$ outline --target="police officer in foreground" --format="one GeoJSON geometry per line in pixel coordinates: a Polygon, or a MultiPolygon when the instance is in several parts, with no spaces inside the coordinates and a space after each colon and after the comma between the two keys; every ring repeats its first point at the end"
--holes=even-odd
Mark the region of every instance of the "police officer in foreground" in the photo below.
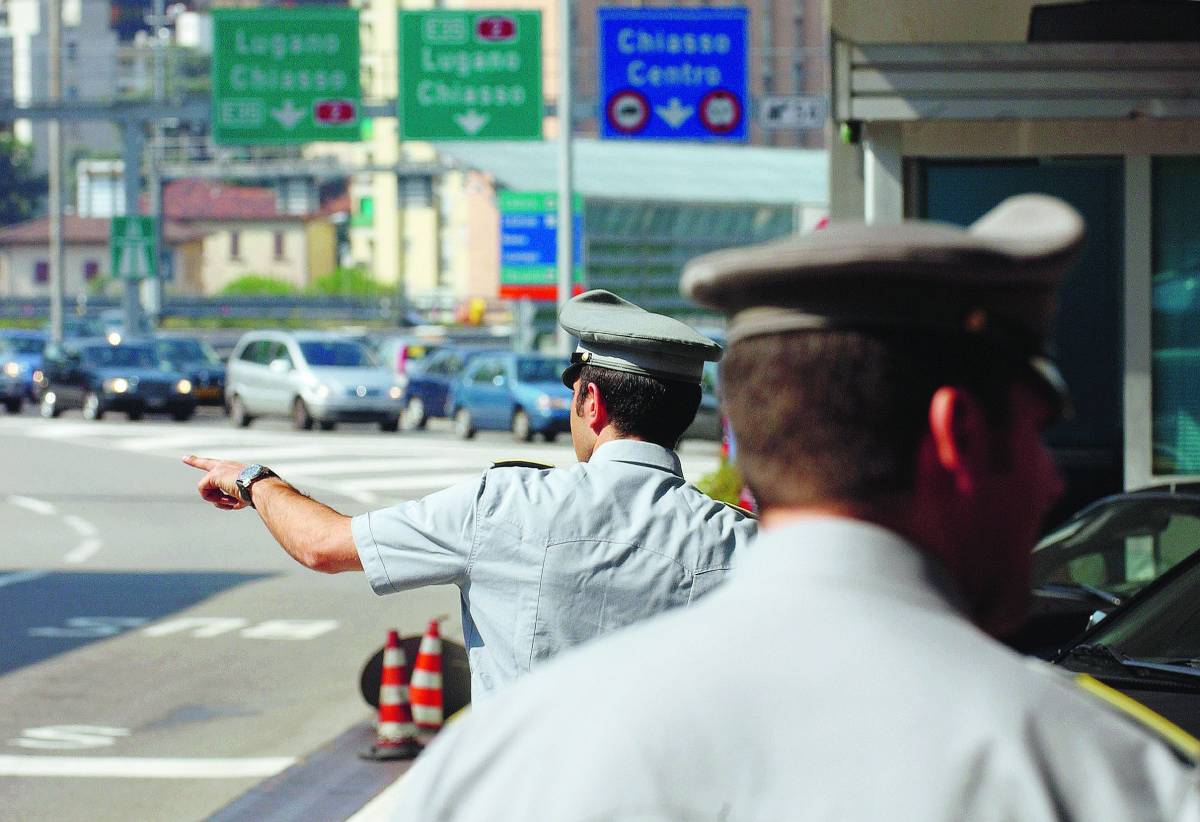
{"type": "Polygon", "coordinates": [[[915,821],[1200,819],[1197,771],[1149,731],[1082,689],[1063,671],[1013,652],[993,639],[1024,616],[1033,540],[1063,485],[1039,434],[1063,409],[1060,383],[1043,355],[1057,286],[1082,240],[1083,223],[1074,209],[1050,197],[1027,195],[1005,201],[966,230],[926,222],[886,226],[837,225],[817,234],[700,257],[684,271],[684,292],[732,315],[722,381],[724,402],[739,443],[739,464],[762,507],[762,532],[730,582],[694,608],[655,618],[562,657],[447,729],[408,773],[394,818],[409,820],[911,820],[915,821]]]}
{"type": "Polygon", "coordinates": [[[674,448],[699,407],[703,364],[721,357],[720,346],[679,321],[646,311],[606,291],[595,290],[574,297],[563,309],[559,323],[582,341],[562,379],[574,391],[570,424],[578,464],[565,468],[499,463],[476,479],[415,500],[350,518],[306,496],[265,467],[191,456],[183,461],[206,472],[199,484],[200,496],[226,511],[253,506],[279,544],[301,564],[322,572],[365,571],[375,593],[386,594],[427,585],[454,583],[461,589],[463,625],[475,698],[482,697],[560,650],[667,609],[691,603],[721,582],[733,564],[735,551],[755,534],[756,522],[740,510],[715,501],[685,481],[674,448]]]}

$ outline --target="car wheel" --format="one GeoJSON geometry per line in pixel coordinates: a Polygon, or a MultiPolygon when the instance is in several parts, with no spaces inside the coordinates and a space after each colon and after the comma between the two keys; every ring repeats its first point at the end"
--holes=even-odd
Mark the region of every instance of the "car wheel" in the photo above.
{"type": "Polygon", "coordinates": [[[84,395],[82,406],[82,414],[85,419],[94,421],[99,420],[103,417],[105,410],[98,395],[95,392],[89,391],[84,395]]]}
{"type": "Polygon", "coordinates": [[[247,412],[244,402],[239,396],[235,395],[230,401],[229,406],[229,415],[231,424],[236,427],[243,428],[250,425],[252,418],[247,412]]]}
{"type": "Polygon", "coordinates": [[[297,397],[293,403],[291,419],[293,428],[297,430],[311,430],[314,424],[314,420],[302,398],[297,397]]]}
{"type": "Polygon", "coordinates": [[[319,428],[322,431],[331,431],[335,429],[337,424],[335,421],[323,421],[318,422],[319,428]]]}
{"type": "Polygon", "coordinates": [[[544,440],[549,443],[555,442],[558,436],[558,432],[552,431],[547,431],[542,434],[544,440]]]}
{"type": "Polygon", "coordinates": [[[379,421],[379,426],[382,432],[396,432],[400,426],[400,419],[397,417],[379,421]]]}
{"type": "Polygon", "coordinates": [[[194,414],[194,409],[190,408],[180,409],[172,412],[171,415],[174,420],[182,422],[190,420],[194,414]]]}
{"type": "Polygon", "coordinates": [[[474,437],[476,432],[471,414],[466,408],[460,408],[455,412],[454,419],[454,430],[456,435],[462,439],[470,439],[474,437]]]}
{"type": "Polygon", "coordinates": [[[515,439],[519,442],[531,442],[533,438],[534,434],[528,414],[522,409],[517,409],[514,413],[512,419],[512,432],[515,439]]]}
{"type": "Polygon", "coordinates": [[[19,414],[22,408],[23,399],[19,397],[16,398],[5,400],[5,407],[8,414],[19,414]]]}
{"type": "Polygon", "coordinates": [[[428,420],[423,401],[420,397],[413,397],[409,399],[405,407],[402,419],[402,424],[405,430],[420,430],[425,428],[428,420]]]}
{"type": "Polygon", "coordinates": [[[128,411],[126,414],[128,421],[138,421],[143,420],[144,412],[137,410],[132,411],[128,411]]]}
{"type": "Polygon", "coordinates": [[[56,418],[60,415],[61,411],[56,402],[56,395],[52,392],[44,392],[39,407],[39,412],[42,417],[47,419],[56,418]]]}

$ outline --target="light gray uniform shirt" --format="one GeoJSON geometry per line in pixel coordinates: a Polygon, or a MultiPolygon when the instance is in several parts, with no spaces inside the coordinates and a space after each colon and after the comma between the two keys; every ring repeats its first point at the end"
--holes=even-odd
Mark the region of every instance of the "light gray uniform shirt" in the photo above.
{"type": "Polygon", "coordinates": [[[1197,773],[1143,729],[1078,688],[1063,671],[1014,653],[982,633],[964,617],[947,576],[912,546],[890,532],[853,520],[818,519],[772,531],[757,541],[730,583],[694,607],[654,619],[563,656],[444,730],[395,790],[397,820],[456,820],[590,822],[601,820],[763,822],[774,820],[958,822],[965,820],[1026,822],[1200,819],[1197,773]]]}
{"type": "Polygon", "coordinates": [[[370,584],[383,595],[426,585],[455,583],[461,590],[463,624],[475,698],[487,694],[558,651],[673,607],[686,605],[720,584],[732,566],[735,550],[751,540],[757,523],[741,511],[713,500],[685,481],[675,452],[647,442],[617,440],[600,445],[587,463],[552,469],[505,467],[488,469],[480,478],[416,500],[353,518],[353,537],[370,584]]]}

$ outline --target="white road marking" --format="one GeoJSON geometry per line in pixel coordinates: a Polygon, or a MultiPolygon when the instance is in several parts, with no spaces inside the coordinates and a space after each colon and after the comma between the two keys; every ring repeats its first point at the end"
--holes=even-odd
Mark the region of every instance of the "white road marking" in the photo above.
{"type": "Polygon", "coordinates": [[[17,572],[5,575],[0,575],[0,587],[31,581],[47,576],[49,572],[40,570],[30,571],[17,572]]]}
{"type": "MultiPolygon", "coordinates": [[[[314,460],[299,462],[272,462],[271,467],[282,476],[321,476],[335,474],[366,474],[379,473],[412,474],[415,468],[422,471],[453,469],[465,469],[464,460],[427,458],[416,458],[404,456],[377,459],[314,460]]],[[[479,471],[485,466],[481,465],[479,471]]]]}
{"type": "Polygon", "coordinates": [[[9,495],[6,500],[11,504],[17,506],[41,515],[54,515],[56,512],[54,505],[48,502],[24,496],[14,495],[9,495]]]}
{"type": "Polygon", "coordinates": [[[37,756],[0,755],[0,776],[194,779],[263,778],[276,775],[297,762],[294,757],[230,758],[172,758],[37,756]]]}
{"type": "Polygon", "coordinates": [[[72,564],[79,564],[86,561],[99,551],[103,543],[98,539],[90,538],[85,540],[63,557],[64,562],[72,564]]]}
{"type": "Polygon", "coordinates": [[[98,535],[98,529],[90,522],[74,515],[65,515],[62,520],[82,537],[94,537],[98,535]]]}
{"type": "Polygon", "coordinates": [[[393,492],[438,489],[442,489],[466,480],[477,480],[482,472],[482,468],[475,471],[465,470],[461,472],[449,473],[417,474],[407,473],[402,476],[384,477],[344,480],[330,487],[335,487],[345,492],[380,492],[384,491],[393,492]]]}
{"type": "Polygon", "coordinates": [[[127,729],[118,727],[85,725],[58,725],[25,729],[21,738],[9,740],[9,744],[25,748],[51,750],[77,750],[104,747],[114,745],[116,738],[129,736],[131,732],[127,729]]]}

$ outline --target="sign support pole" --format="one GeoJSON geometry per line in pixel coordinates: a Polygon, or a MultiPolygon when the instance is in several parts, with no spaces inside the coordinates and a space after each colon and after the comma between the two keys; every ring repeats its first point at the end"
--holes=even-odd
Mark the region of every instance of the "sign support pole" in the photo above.
{"type": "MultiPolygon", "coordinates": [[[[61,119],[57,116],[48,123],[47,143],[49,156],[48,177],[48,228],[50,249],[49,272],[50,300],[50,338],[53,343],[61,342],[63,335],[64,303],[65,289],[63,195],[64,158],[61,119]]],[[[50,0],[48,11],[49,64],[48,68],[49,96],[51,103],[56,105],[61,102],[62,80],[61,46],[62,40],[62,0],[50,0]]]]}
{"type": "MultiPolygon", "coordinates": [[[[559,314],[572,295],[573,285],[574,251],[572,109],[572,73],[571,0],[559,0],[559,57],[560,63],[558,105],[559,150],[558,155],[558,176],[559,186],[557,208],[557,271],[558,275],[557,306],[559,314]]],[[[571,334],[557,326],[558,349],[564,355],[569,355],[573,348],[571,334]]]]}
{"type": "MultiPolygon", "coordinates": [[[[127,121],[123,130],[124,187],[125,213],[127,217],[134,218],[140,214],[139,206],[141,158],[144,141],[141,122],[127,121]]],[[[124,325],[127,333],[138,334],[143,330],[142,325],[140,294],[140,282],[136,279],[124,279],[122,283],[122,302],[124,325]]],[[[120,274],[114,270],[114,276],[120,274]]]]}

